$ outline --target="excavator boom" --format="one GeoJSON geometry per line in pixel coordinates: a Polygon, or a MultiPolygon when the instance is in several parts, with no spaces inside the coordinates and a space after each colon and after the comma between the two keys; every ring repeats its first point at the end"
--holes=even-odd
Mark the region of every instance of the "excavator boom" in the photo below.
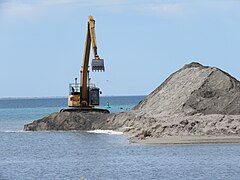
{"type": "Polygon", "coordinates": [[[91,65],[92,67],[92,71],[105,71],[104,64],[104,60],[100,58],[97,52],[97,44],[96,40],[95,25],[95,21],[92,16],[89,16],[88,20],[88,24],[89,28],[88,29],[90,33],[90,37],[92,42],[92,46],[94,58],[93,57],[91,65]]]}

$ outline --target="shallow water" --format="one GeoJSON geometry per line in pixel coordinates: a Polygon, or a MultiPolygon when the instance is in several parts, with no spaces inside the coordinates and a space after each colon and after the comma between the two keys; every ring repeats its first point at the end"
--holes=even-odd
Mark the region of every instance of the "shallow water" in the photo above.
{"type": "Polygon", "coordinates": [[[129,144],[126,137],[119,135],[97,134],[73,132],[4,132],[0,133],[1,139],[0,154],[1,152],[0,163],[0,178],[5,179],[78,179],[83,176],[86,179],[239,179],[240,171],[240,158],[239,145],[230,144],[214,145],[143,145],[129,144]]]}
{"type": "Polygon", "coordinates": [[[25,132],[21,131],[24,123],[29,122],[61,108],[62,107],[16,107],[0,108],[0,180],[9,180],[56,179],[69,179],[78,180],[83,177],[88,180],[103,179],[177,179],[239,179],[240,175],[240,144],[217,144],[195,145],[149,145],[129,144],[126,137],[122,135],[97,133],[77,132],[25,132]]]}

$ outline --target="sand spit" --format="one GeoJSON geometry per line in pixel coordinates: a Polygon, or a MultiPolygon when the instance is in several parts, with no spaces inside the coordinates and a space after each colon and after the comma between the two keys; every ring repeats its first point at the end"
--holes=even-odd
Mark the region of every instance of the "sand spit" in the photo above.
{"type": "Polygon", "coordinates": [[[71,112],[56,112],[58,113],[53,113],[41,119],[34,121],[31,123],[25,125],[24,128],[25,131],[65,131],[82,130],[86,131],[99,129],[110,130],[114,129],[115,128],[108,125],[107,125],[106,121],[109,116],[111,116],[110,114],[94,112],[87,113],[71,112]]]}
{"type": "Polygon", "coordinates": [[[229,74],[215,67],[204,66],[198,63],[194,62],[185,66],[170,76],[157,88],[129,112],[108,115],[99,113],[91,114],[82,113],[72,114],[68,112],[60,113],[56,113],[27,125],[25,125],[24,130],[90,130],[101,129],[121,131],[129,135],[132,142],[177,143],[207,143],[220,142],[224,143],[229,142],[239,142],[240,132],[240,82],[229,74]]]}
{"type": "MultiPolygon", "coordinates": [[[[236,144],[240,143],[240,137],[238,136],[167,136],[169,137],[153,138],[147,138],[139,140],[139,139],[135,142],[142,144],[217,144],[219,143],[224,144],[222,143],[227,144],[231,143],[232,144],[236,144]]],[[[133,143],[135,143],[134,139],[130,141],[133,143]]]]}

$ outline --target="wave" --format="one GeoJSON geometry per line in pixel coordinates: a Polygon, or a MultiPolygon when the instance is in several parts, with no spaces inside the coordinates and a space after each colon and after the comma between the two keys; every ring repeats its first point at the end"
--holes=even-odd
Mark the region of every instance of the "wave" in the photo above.
{"type": "Polygon", "coordinates": [[[116,135],[120,135],[124,134],[121,132],[110,130],[101,130],[100,129],[96,130],[86,131],[89,133],[103,134],[112,134],[116,135]]]}
{"type": "MultiPolygon", "coordinates": [[[[103,130],[97,129],[99,130],[95,130],[85,131],[89,133],[102,134],[110,134],[116,135],[120,135],[124,134],[121,132],[110,130],[103,130]]],[[[22,133],[33,132],[31,131],[15,130],[0,130],[0,133],[22,133]]],[[[74,131],[38,131],[41,132],[80,132],[78,131],[72,130],[74,131]]]]}
{"type": "Polygon", "coordinates": [[[23,133],[24,131],[24,133],[28,131],[18,130],[0,130],[0,133],[23,133]]]}

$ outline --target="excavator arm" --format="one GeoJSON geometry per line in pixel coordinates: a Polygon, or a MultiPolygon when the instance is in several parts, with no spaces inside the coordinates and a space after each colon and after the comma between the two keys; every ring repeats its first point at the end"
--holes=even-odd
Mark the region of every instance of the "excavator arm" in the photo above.
{"type": "Polygon", "coordinates": [[[92,46],[94,58],[92,61],[92,71],[105,71],[104,64],[104,60],[100,58],[97,52],[97,45],[95,29],[95,21],[92,16],[89,16],[88,18],[88,22],[90,34],[90,37],[92,41],[92,46]]]}
{"type": "Polygon", "coordinates": [[[89,87],[88,82],[88,68],[89,60],[91,45],[92,43],[92,46],[94,58],[92,61],[91,66],[92,64],[92,71],[103,71],[105,70],[104,65],[104,61],[102,58],[101,60],[99,56],[97,53],[97,47],[95,29],[95,21],[92,16],[89,16],[88,19],[87,31],[86,38],[84,54],[82,67],[81,74],[81,86],[80,101],[80,105],[83,106],[89,106],[89,87]]]}
{"type": "Polygon", "coordinates": [[[88,23],[89,27],[90,37],[92,41],[92,47],[93,51],[94,59],[100,59],[97,53],[97,44],[96,40],[95,27],[95,21],[92,16],[89,16],[88,19],[88,23]]]}

